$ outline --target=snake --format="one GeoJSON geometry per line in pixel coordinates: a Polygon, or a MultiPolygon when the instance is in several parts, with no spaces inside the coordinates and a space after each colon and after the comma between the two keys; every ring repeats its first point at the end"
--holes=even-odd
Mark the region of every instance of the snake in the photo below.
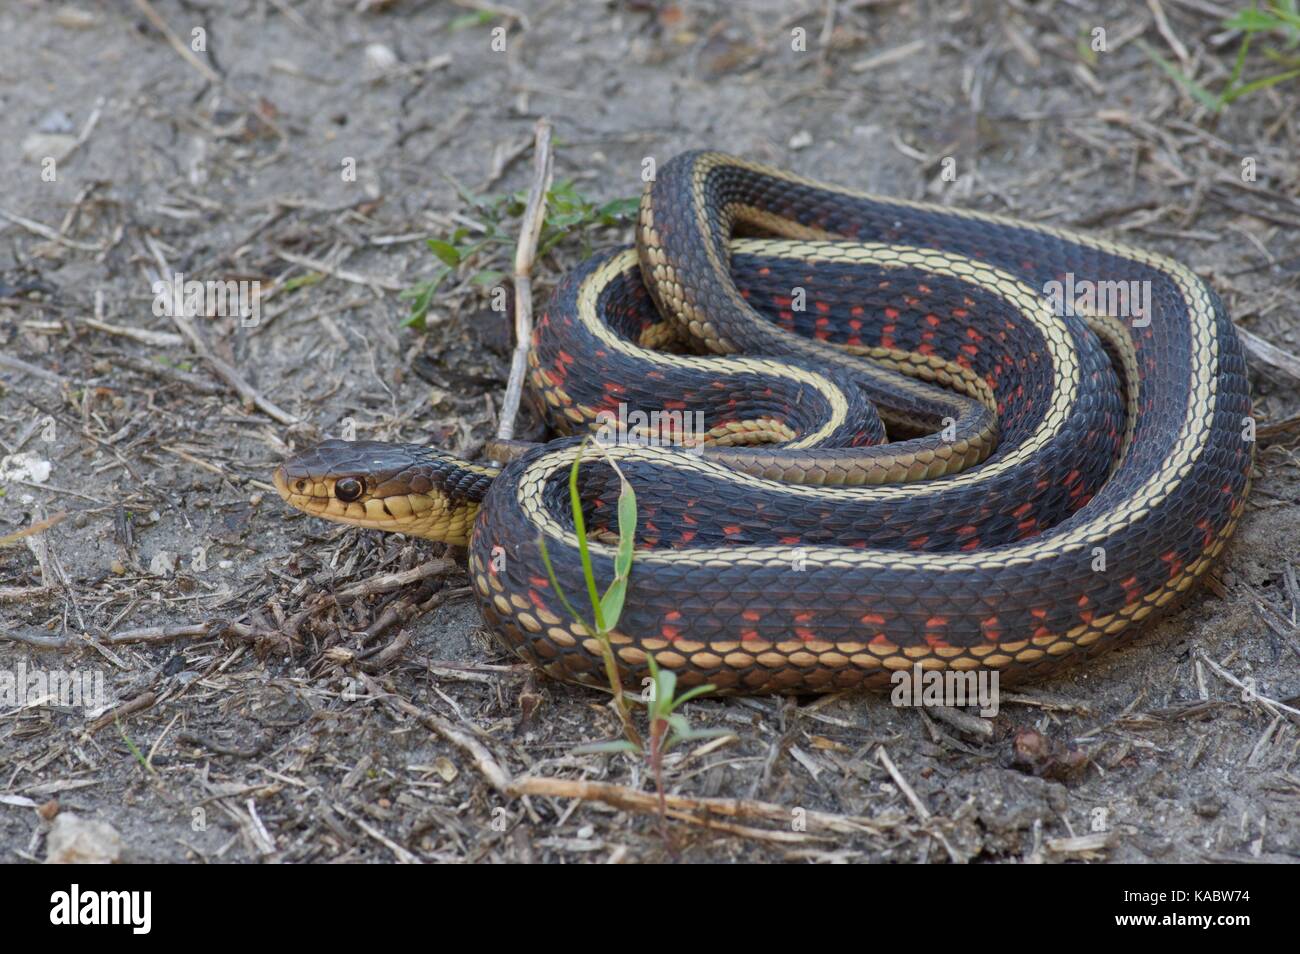
{"type": "Polygon", "coordinates": [[[1179,261],[1064,228],[950,206],[861,193],[720,152],[696,150],[664,162],[643,186],[633,245],[599,252],[560,278],[533,326],[525,369],[529,397],[556,435],[502,462],[469,460],[431,444],[328,440],[280,464],[273,481],[287,504],[316,517],[460,546],[484,622],[512,652],[559,680],[606,685],[608,659],[628,686],[645,678],[652,662],[686,686],[708,685],[720,693],[814,693],[895,685],[900,673],[996,674],[1004,680],[1036,679],[1131,639],[1193,589],[1231,538],[1249,493],[1254,447],[1246,358],[1223,303],[1207,283],[1179,261]],[[604,632],[591,622],[585,543],[593,582],[604,588],[620,577],[620,494],[634,493],[632,561],[622,567],[622,610],[604,632]]]}

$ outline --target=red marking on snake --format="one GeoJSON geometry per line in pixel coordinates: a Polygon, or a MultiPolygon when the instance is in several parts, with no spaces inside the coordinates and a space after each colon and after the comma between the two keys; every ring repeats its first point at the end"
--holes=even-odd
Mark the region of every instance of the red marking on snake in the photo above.
{"type": "Polygon", "coordinates": [[[1161,560],[1165,562],[1169,565],[1169,576],[1172,579],[1180,575],[1184,565],[1184,563],[1174,551],[1169,551],[1161,555],[1161,560]]]}

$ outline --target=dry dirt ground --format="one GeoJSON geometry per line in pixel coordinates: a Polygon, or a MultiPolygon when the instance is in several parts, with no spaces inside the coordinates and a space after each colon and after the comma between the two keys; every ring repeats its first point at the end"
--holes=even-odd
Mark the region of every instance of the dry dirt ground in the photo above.
{"type": "MultiPolygon", "coordinates": [[[[949,715],[893,707],[887,697],[698,700],[687,707],[694,724],[732,730],[728,739],[684,747],[667,768],[667,791],[685,799],[754,799],[738,818],[699,809],[661,827],[640,805],[509,791],[509,779],[543,778],[654,790],[635,760],[572,752],[617,730],[604,696],[540,678],[494,644],[439,546],[329,525],[287,511],[268,484],[272,467],[289,452],[350,427],[362,438],[430,441],[469,452],[493,431],[507,366],[508,324],[465,268],[435,296],[424,331],[402,326],[409,305],[397,295],[439,267],[422,240],[481,222],[460,191],[492,196],[528,186],[534,121],[555,123],[557,176],[600,201],[637,193],[641,160],[708,144],[854,187],[1084,227],[1181,258],[1222,292],[1238,324],[1285,351],[1299,352],[1300,166],[1294,84],[1248,95],[1217,115],[1193,101],[1140,49],[1142,43],[1218,88],[1237,49],[1214,0],[1162,0],[1163,27],[1143,3],[662,2],[434,3],[339,0],[79,0],[74,5],[16,0],[0,5],[0,228],[0,536],[65,513],[49,531],[0,549],[0,659],[4,671],[102,673],[107,708],[0,702],[0,859],[43,859],[52,815],[70,811],[114,826],[128,861],[228,861],[1294,861],[1300,858],[1300,636],[1296,628],[1300,480],[1294,427],[1262,428],[1253,498],[1215,581],[1179,613],[1097,663],[1005,696],[984,731],[949,715]],[[201,320],[199,345],[153,309],[152,281],[165,274],[262,282],[261,323],[201,320]],[[1095,28],[1106,29],[1107,51],[1088,50],[1095,28]],[[235,375],[260,397],[256,404],[233,390],[235,375]],[[505,27],[508,49],[492,50],[493,27],[505,27]],[[378,575],[416,569],[396,585],[378,575]]],[[[1297,380],[1252,358],[1258,419],[1276,425],[1300,414],[1297,380]]],[[[585,250],[571,240],[537,263],[539,297],[585,250]]],[[[588,235],[595,247],[628,240],[617,227],[588,235]]]]}

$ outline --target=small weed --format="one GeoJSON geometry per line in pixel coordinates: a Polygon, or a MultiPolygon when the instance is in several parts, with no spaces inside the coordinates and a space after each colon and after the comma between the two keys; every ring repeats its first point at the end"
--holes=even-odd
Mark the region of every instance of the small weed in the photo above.
{"type": "Polygon", "coordinates": [[[578,484],[579,468],[588,440],[581,444],[569,476],[570,501],[592,615],[590,621],[577,611],[562,590],[547,551],[544,537],[540,539],[541,551],[551,583],[568,613],[600,643],[606,675],[624,731],[624,738],[578,747],[577,753],[626,753],[647,758],[654,774],[659,799],[661,825],[666,811],[662,771],[664,756],[680,742],[730,735],[726,730],[694,729],[679,709],[685,702],[716,690],[712,683],[698,686],[678,695],[676,673],[659,667],[652,653],[645,655],[651,676],[642,699],[646,704],[649,729],[648,747],[632,721],[609,635],[617,625],[622,612],[632,565],[637,517],[635,491],[612,459],[606,458],[621,483],[617,509],[618,537],[613,580],[601,597],[590,555],[578,484]]]}
{"type": "MultiPolygon", "coordinates": [[[[461,226],[448,237],[427,239],[426,244],[439,263],[432,277],[401,293],[400,298],[411,302],[411,310],[403,324],[422,329],[435,294],[453,277],[466,277],[472,284],[487,288],[499,285],[509,277],[500,252],[513,249],[516,230],[509,224],[523,215],[528,191],[522,190],[505,195],[477,197],[457,185],[457,189],[471,216],[481,224],[480,231],[461,226]]],[[[598,203],[579,193],[571,181],[560,181],[548,193],[545,216],[537,250],[538,257],[544,255],[564,239],[581,239],[583,255],[589,255],[591,234],[597,229],[626,226],[634,220],[639,199],[630,198],[598,203]]]]}
{"type": "Polygon", "coordinates": [[[1213,92],[1187,75],[1177,66],[1163,57],[1143,41],[1137,41],[1142,51],[1194,99],[1212,112],[1218,113],[1235,100],[1257,91],[1300,77],[1300,57],[1288,54],[1300,45],[1300,0],[1278,0],[1261,7],[1253,5],[1222,22],[1225,28],[1242,31],[1243,35],[1230,77],[1218,92],[1213,92]],[[1254,37],[1281,37],[1282,49],[1272,48],[1264,50],[1264,55],[1284,69],[1266,76],[1247,81],[1243,77],[1248,52],[1254,37]]]}

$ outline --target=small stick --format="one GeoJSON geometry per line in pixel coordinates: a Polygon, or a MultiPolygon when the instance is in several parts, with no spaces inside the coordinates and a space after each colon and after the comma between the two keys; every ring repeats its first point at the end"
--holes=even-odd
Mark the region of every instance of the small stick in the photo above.
{"type": "MultiPolygon", "coordinates": [[[[1235,676],[1216,663],[1207,654],[1198,651],[1198,656],[1212,671],[1226,681],[1243,691],[1243,702],[1247,699],[1258,702],[1275,713],[1284,712],[1294,717],[1300,717],[1300,710],[1258,693],[1253,686],[1248,686],[1235,676]]],[[[1300,718],[1294,721],[1300,722],[1300,718]]]]}
{"type": "Polygon", "coordinates": [[[512,783],[510,774],[499,765],[490,751],[477,739],[436,714],[425,711],[406,699],[386,691],[380,683],[363,671],[359,675],[369,694],[389,708],[415,718],[427,729],[459,748],[472,758],[475,767],[492,788],[502,794],[510,794],[512,783]]]}
{"type": "MultiPolygon", "coordinates": [[[[525,776],[513,780],[510,791],[515,796],[542,796],[597,801],[620,809],[659,814],[659,796],[653,792],[645,792],[610,783],[545,777],[525,776]]],[[[705,819],[727,818],[745,820],[759,820],[789,825],[793,817],[791,807],[750,799],[699,797],[665,794],[664,799],[671,818],[699,823],[705,819]]],[[[807,810],[804,818],[810,831],[850,834],[857,833],[878,834],[894,825],[858,816],[850,816],[807,810]]],[[[768,835],[773,831],[762,829],[768,835]]]]}
{"type": "MultiPolygon", "coordinates": [[[[198,355],[210,365],[214,372],[230,386],[249,405],[257,408],[269,417],[286,426],[298,423],[298,419],[281,409],[255,389],[228,363],[216,355],[188,316],[183,314],[171,314],[172,321],[198,355]]],[[[159,266],[158,279],[168,281],[173,273],[156,242],[147,234],[142,237],[145,248],[159,266]]],[[[155,276],[149,274],[151,281],[155,276]]]]}
{"type": "Polygon", "coordinates": [[[146,691],[101,716],[87,728],[87,733],[92,734],[126,716],[152,707],[157,702],[157,695],[152,691],[146,691]]]}
{"type": "Polygon", "coordinates": [[[0,366],[60,384],[66,383],[65,379],[56,373],[42,367],[34,365],[12,356],[0,353],[0,366]]]}
{"type": "Polygon", "coordinates": [[[385,574],[379,574],[338,590],[333,594],[337,600],[351,599],[388,592],[431,577],[444,575],[456,569],[455,561],[444,559],[434,559],[408,570],[385,574]]]}
{"type": "Polygon", "coordinates": [[[513,440],[515,423],[520,404],[527,365],[527,357],[532,335],[532,309],[531,272],[545,215],[546,198],[552,182],[551,127],[549,121],[542,119],[536,123],[534,146],[534,179],[529,192],[514,261],[515,342],[507,388],[503,401],[497,435],[500,440],[513,440]]]}
{"type": "Polygon", "coordinates": [[[224,88],[225,84],[220,76],[206,63],[197,57],[153,7],[148,0],[134,0],[135,5],[164,37],[175,52],[179,55],[207,81],[216,86],[224,88]]]}
{"type": "Polygon", "coordinates": [[[184,339],[180,335],[164,332],[124,327],[113,325],[95,318],[81,318],[78,323],[108,334],[125,337],[143,344],[163,348],[177,347],[184,343],[184,339]]]}
{"type": "Polygon", "coordinates": [[[878,758],[895,783],[904,794],[918,816],[924,822],[929,822],[932,816],[930,812],[901,774],[883,746],[878,747],[878,758]]]}
{"type": "Polygon", "coordinates": [[[321,260],[295,254],[278,248],[274,254],[283,260],[315,272],[350,283],[392,291],[402,291],[407,287],[401,282],[395,279],[371,276],[335,267],[321,260]]]}
{"type": "Polygon", "coordinates": [[[171,626],[164,626],[136,629],[108,635],[104,641],[113,645],[132,643],[160,643],[188,637],[199,637],[207,635],[212,625],[211,623],[200,623],[171,626]]]}
{"type": "Polygon", "coordinates": [[[41,223],[4,210],[0,208],[0,216],[22,227],[27,230],[64,246],[82,251],[99,252],[104,251],[101,246],[74,240],[62,235],[57,231],[41,223]]]}
{"type": "Polygon", "coordinates": [[[0,547],[11,545],[24,538],[41,533],[57,525],[67,518],[67,512],[61,511],[48,518],[0,538],[0,547]]]}
{"type": "Polygon", "coordinates": [[[1265,339],[1240,326],[1236,326],[1236,330],[1247,352],[1254,358],[1270,367],[1284,372],[1294,378],[1300,381],[1300,358],[1274,345],[1265,339]]]}

